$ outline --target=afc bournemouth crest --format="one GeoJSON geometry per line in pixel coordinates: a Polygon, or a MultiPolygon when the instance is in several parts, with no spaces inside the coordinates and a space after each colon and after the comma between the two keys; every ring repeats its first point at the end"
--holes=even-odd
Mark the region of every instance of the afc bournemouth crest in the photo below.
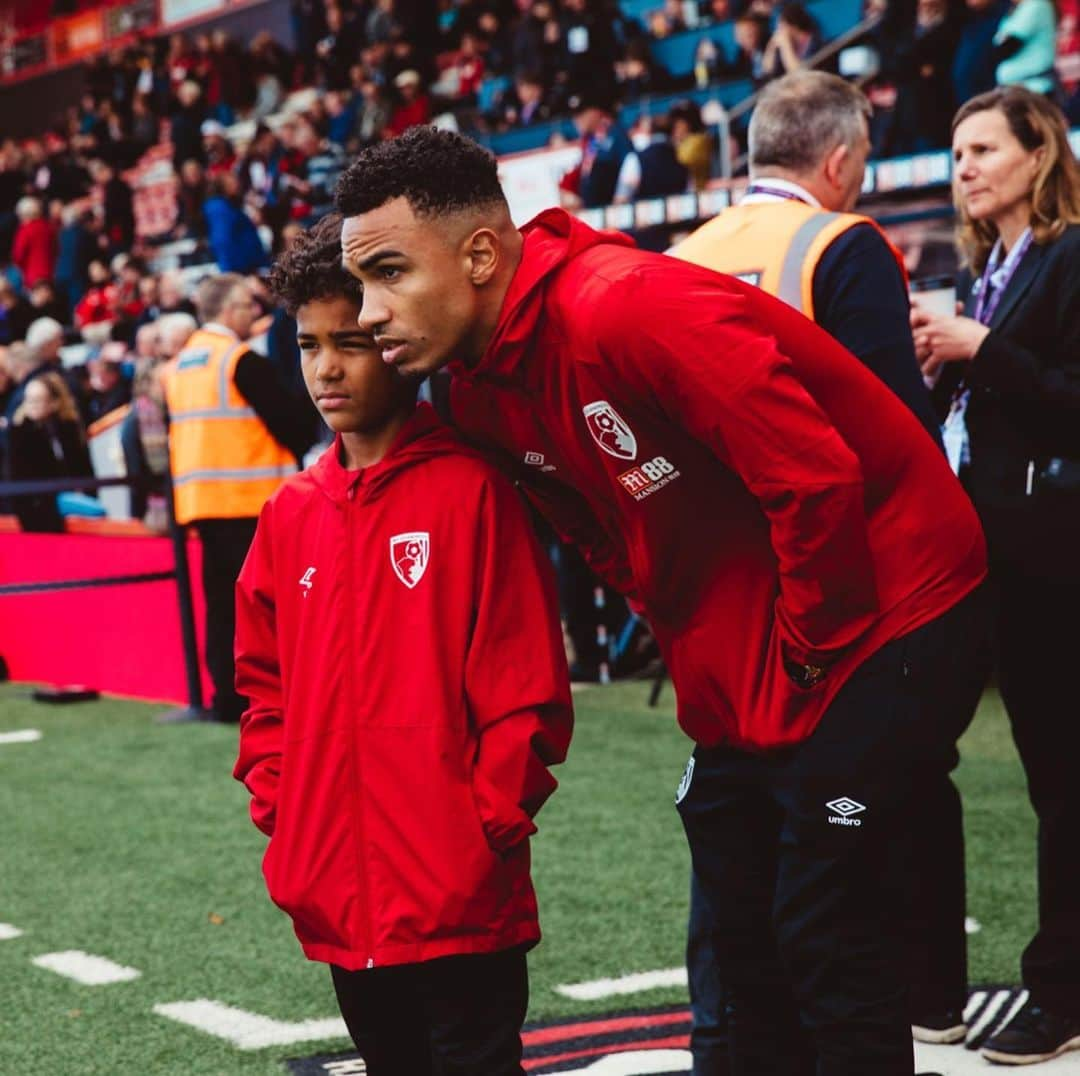
{"type": "Polygon", "coordinates": [[[429,561],[430,543],[428,532],[409,532],[390,537],[390,557],[393,569],[398,578],[411,590],[417,585],[425,573],[429,561]]]}
{"type": "Polygon", "coordinates": [[[637,452],[636,438],[628,425],[607,401],[600,400],[586,405],[583,411],[589,431],[593,439],[600,448],[611,456],[624,460],[632,460],[636,458],[637,452]]]}

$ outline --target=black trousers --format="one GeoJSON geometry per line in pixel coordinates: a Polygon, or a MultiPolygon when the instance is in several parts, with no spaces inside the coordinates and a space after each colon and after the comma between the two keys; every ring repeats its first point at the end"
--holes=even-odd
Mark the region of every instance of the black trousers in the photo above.
{"type": "Polygon", "coordinates": [[[1080,709],[1077,675],[1080,664],[1080,583],[1055,583],[1028,577],[1012,568],[991,565],[997,631],[997,668],[1000,691],[1011,723],[1013,736],[1027,777],[1030,798],[1038,820],[1038,931],[1022,955],[1022,980],[1036,1002],[1050,1010],[1075,1017],[1080,1016],[1080,709]]]}
{"type": "Polygon", "coordinates": [[[255,518],[199,520],[195,523],[202,545],[202,578],[206,607],[205,642],[206,661],[214,688],[213,711],[218,721],[238,722],[248,703],[235,690],[234,640],[235,636],[235,590],[236,582],[254,536],[257,522],[255,518]]]}
{"type": "Polygon", "coordinates": [[[456,956],[419,963],[351,972],[332,965],[331,970],[339,1007],[354,1043],[366,1063],[369,1076],[518,1076],[523,1073],[521,1031],[528,1003],[528,982],[525,949],[520,947],[493,954],[456,956]]]}
{"type": "Polygon", "coordinates": [[[724,748],[695,750],[692,781],[679,806],[711,923],[713,950],[726,1015],[727,1069],[713,1041],[716,1071],[739,1076],[910,1076],[913,1068],[908,985],[918,976],[960,996],[943,999],[961,1006],[964,1000],[963,851],[958,798],[947,776],[957,760],[955,742],[971,715],[956,708],[957,691],[973,692],[986,665],[986,600],[980,590],[938,619],[883,648],[862,665],[840,691],[812,737],[797,747],[760,756],[724,748]],[[928,837],[949,864],[948,895],[941,895],[941,880],[925,873],[928,837]],[[925,942],[926,920],[949,922],[944,952],[936,953],[925,942]],[[948,834],[939,836],[942,811],[948,834]]]}

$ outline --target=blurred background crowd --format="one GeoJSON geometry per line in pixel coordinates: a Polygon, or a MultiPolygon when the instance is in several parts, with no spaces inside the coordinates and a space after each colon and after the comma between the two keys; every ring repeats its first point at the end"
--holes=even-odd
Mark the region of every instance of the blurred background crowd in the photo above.
{"type": "MultiPolygon", "coordinates": [[[[221,270],[245,277],[255,306],[251,336],[311,421],[310,442],[319,437],[318,422],[303,393],[292,324],[268,297],[262,278],[275,256],[330,209],[337,178],[357,149],[429,121],[490,140],[534,128],[546,144],[579,145],[580,154],[558,183],[564,206],[586,209],[704,189],[716,180],[721,136],[734,158],[743,151],[742,124],[719,128],[706,96],[716,87],[736,85],[745,97],[783,73],[812,63],[859,82],[873,102],[872,156],[881,158],[948,146],[950,117],[962,102],[992,86],[1019,84],[1055,99],[1073,125],[1080,121],[1080,0],[865,0],[860,21],[835,49],[819,18],[826,7],[789,0],[291,0],[289,45],[264,31],[242,41],[221,28],[161,34],[86,61],[81,96],[40,135],[0,143],[0,474],[13,479],[90,475],[95,468],[86,444],[110,416],[122,415],[124,456],[129,474],[166,470],[166,424],[156,370],[175,356],[197,324],[192,300],[199,278],[221,270]],[[140,220],[135,176],[151,160],[168,189],[167,209],[140,220]],[[667,67],[660,46],[673,41],[692,50],[690,61],[667,67]],[[626,112],[635,102],[666,102],[666,107],[626,112]]],[[[60,530],[60,517],[52,502],[16,505],[23,527],[60,530]]],[[[62,510],[96,512],[94,499],[74,496],[62,510]]],[[[160,503],[135,502],[136,515],[160,513],[160,503]]],[[[88,6],[69,2],[45,13],[48,18],[88,6]]]]}

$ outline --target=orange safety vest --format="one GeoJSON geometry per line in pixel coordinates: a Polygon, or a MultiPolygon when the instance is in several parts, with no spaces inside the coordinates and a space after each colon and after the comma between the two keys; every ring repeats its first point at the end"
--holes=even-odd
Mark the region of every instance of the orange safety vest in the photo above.
{"type": "Polygon", "coordinates": [[[169,416],[169,445],[176,520],[182,525],[200,519],[255,517],[286,477],[297,471],[295,457],[276,440],[236,387],[234,376],[238,360],[248,350],[247,345],[221,333],[201,329],[195,332],[164,375],[165,393],[169,416]]]}
{"type": "Polygon", "coordinates": [[[897,261],[906,286],[908,278],[903,256],[872,219],[858,214],[832,212],[791,199],[780,201],[758,202],[730,207],[699,228],[670,251],[673,256],[738,278],[755,285],[786,302],[809,318],[814,320],[813,277],[821,257],[836,238],[858,224],[869,223],[881,233],[897,261]]]}

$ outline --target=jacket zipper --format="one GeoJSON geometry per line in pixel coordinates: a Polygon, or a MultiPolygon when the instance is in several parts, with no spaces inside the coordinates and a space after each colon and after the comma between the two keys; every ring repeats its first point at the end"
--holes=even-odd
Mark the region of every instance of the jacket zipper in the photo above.
{"type": "MultiPolygon", "coordinates": [[[[361,913],[368,949],[366,964],[367,969],[374,967],[374,929],[370,911],[371,907],[368,879],[361,850],[364,846],[364,820],[362,774],[356,726],[354,722],[349,730],[353,770],[354,796],[354,810],[356,821],[356,854],[361,913]]],[[[354,563],[354,533],[357,487],[355,483],[348,488],[346,510],[346,527],[347,539],[346,550],[347,596],[355,595],[354,563]]],[[[355,679],[355,664],[349,659],[348,673],[350,712],[359,713],[355,679]]],[[[348,618],[349,649],[348,655],[355,655],[355,617],[350,610],[348,618]]],[[[346,601],[352,605],[351,597],[346,601]]]]}

